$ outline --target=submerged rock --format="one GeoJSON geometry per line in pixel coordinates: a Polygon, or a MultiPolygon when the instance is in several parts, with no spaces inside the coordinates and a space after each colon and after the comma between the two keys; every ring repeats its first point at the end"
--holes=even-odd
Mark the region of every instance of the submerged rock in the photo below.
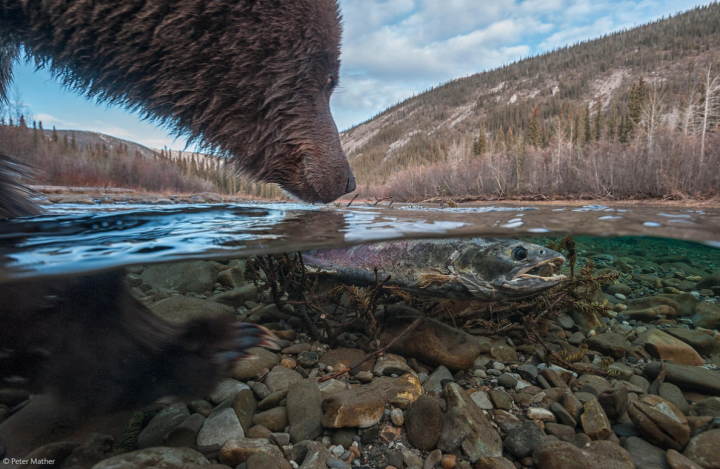
{"type": "Polygon", "coordinates": [[[438,399],[429,395],[422,395],[408,407],[405,419],[405,428],[408,441],[414,447],[422,451],[430,451],[434,449],[440,437],[443,427],[443,418],[442,409],[438,399]]]}
{"type": "MultiPolygon", "coordinates": [[[[666,372],[665,381],[676,385],[681,389],[687,391],[696,391],[715,396],[720,396],[720,373],[703,367],[698,367],[669,363],[665,363],[666,372]]],[[[654,380],[660,372],[661,366],[660,362],[653,362],[646,365],[645,372],[654,380]]]]}
{"type": "Polygon", "coordinates": [[[184,296],[172,296],[172,297],[164,299],[150,305],[150,309],[158,316],[168,321],[178,323],[186,322],[194,319],[212,317],[226,317],[230,319],[235,319],[235,313],[233,309],[224,305],[192,297],[184,296]]]}
{"type": "Polygon", "coordinates": [[[699,366],[703,365],[704,361],[696,351],[690,346],[684,342],[658,329],[649,329],[638,336],[637,340],[643,342],[645,348],[650,355],[658,359],[669,360],[677,364],[699,366]]]}
{"type": "Polygon", "coordinates": [[[368,428],[378,423],[384,414],[386,400],[384,395],[375,386],[369,385],[335,393],[325,398],[322,404],[324,414],[322,422],[324,428],[336,428],[351,427],[368,428]]]}
{"type": "Polygon", "coordinates": [[[498,433],[492,426],[482,411],[459,385],[455,383],[448,383],[445,388],[448,409],[444,417],[443,430],[437,447],[447,452],[452,451],[458,447],[462,448],[463,452],[474,462],[482,457],[502,457],[502,441],[498,433]]]}
{"type": "Polygon", "coordinates": [[[207,465],[211,463],[200,453],[194,449],[184,448],[153,447],[123,454],[106,459],[93,466],[93,469],[138,469],[151,467],[155,467],[167,469],[184,468],[194,465],[207,465]]]}
{"type": "Polygon", "coordinates": [[[171,406],[165,409],[156,415],[140,433],[137,440],[137,447],[141,449],[154,447],[163,445],[166,436],[190,416],[190,412],[185,404],[179,403],[171,406]]]}
{"type": "MultiPolygon", "coordinates": [[[[403,337],[391,347],[390,352],[409,358],[414,358],[419,361],[434,366],[444,366],[453,371],[470,369],[478,355],[489,350],[489,346],[475,337],[443,323],[432,319],[425,319],[421,324],[403,337]]],[[[385,345],[402,333],[409,324],[416,318],[411,317],[388,321],[380,337],[381,344],[385,345]]]]}
{"type": "Polygon", "coordinates": [[[714,429],[700,434],[689,441],[683,453],[683,455],[704,469],[716,469],[720,468],[720,429],[714,429]]]}
{"type": "Polygon", "coordinates": [[[245,435],[239,420],[235,412],[232,408],[227,408],[210,415],[205,421],[197,436],[197,445],[202,446],[221,445],[231,438],[243,438],[245,435]]]}
{"type": "Polygon", "coordinates": [[[316,384],[310,380],[302,380],[291,385],[287,394],[287,411],[290,429],[289,430],[291,441],[295,443],[306,440],[313,440],[322,434],[323,429],[322,426],[323,412],[322,408],[323,398],[321,393],[316,384]]]}
{"type": "Polygon", "coordinates": [[[179,262],[168,264],[150,265],[143,271],[142,275],[144,282],[157,289],[163,288],[175,290],[184,295],[190,292],[201,294],[208,291],[212,291],[220,265],[214,262],[198,261],[191,261],[187,262],[179,262]]]}
{"type": "Polygon", "coordinates": [[[274,454],[282,458],[283,456],[278,447],[273,444],[267,439],[257,438],[252,439],[248,438],[229,439],[220,449],[220,461],[224,464],[234,467],[246,462],[249,457],[256,453],[261,452],[270,454],[274,454]]]}

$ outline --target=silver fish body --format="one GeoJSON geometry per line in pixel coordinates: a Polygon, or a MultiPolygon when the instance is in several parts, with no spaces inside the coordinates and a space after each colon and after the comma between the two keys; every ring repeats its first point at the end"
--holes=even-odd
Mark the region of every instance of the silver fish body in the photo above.
{"type": "Polygon", "coordinates": [[[374,268],[378,268],[378,276],[382,280],[391,275],[388,284],[395,285],[415,294],[463,299],[492,300],[520,298],[535,295],[556,285],[566,278],[561,275],[542,276],[555,271],[566,259],[559,253],[541,246],[513,239],[483,238],[462,239],[401,240],[343,248],[305,252],[303,256],[306,266],[336,273],[343,281],[359,284],[372,284],[375,280],[374,268]]]}

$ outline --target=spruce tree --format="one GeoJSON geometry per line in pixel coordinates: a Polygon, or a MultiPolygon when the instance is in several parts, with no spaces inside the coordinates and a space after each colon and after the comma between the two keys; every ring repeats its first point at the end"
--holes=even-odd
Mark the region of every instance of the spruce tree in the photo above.
{"type": "Polygon", "coordinates": [[[487,138],[485,132],[485,128],[483,125],[480,130],[478,138],[474,141],[473,148],[473,152],[476,156],[480,156],[484,154],[487,150],[487,138]]]}
{"type": "Polygon", "coordinates": [[[542,132],[541,125],[539,121],[539,110],[537,106],[536,106],[533,111],[527,128],[525,134],[525,143],[532,146],[536,148],[542,146],[542,132]]]}
{"type": "Polygon", "coordinates": [[[597,102],[597,109],[595,122],[594,137],[594,141],[598,141],[602,138],[602,101],[599,99],[597,102]]]}
{"type": "Polygon", "coordinates": [[[592,126],[590,114],[590,109],[589,102],[586,102],[584,118],[584,142],[587,144],[592,141],[592,126]]]}

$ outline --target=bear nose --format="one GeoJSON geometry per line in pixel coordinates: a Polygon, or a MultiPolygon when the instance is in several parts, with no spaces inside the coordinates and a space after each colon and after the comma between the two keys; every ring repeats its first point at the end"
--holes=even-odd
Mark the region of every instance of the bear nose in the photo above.
{"type": "Polygon", "coordinates": [[[355,191],[356,187],[356,181],[354,175],[350,176],[347,182],[346,191],[345,193],[349,193],[355,191]]]}

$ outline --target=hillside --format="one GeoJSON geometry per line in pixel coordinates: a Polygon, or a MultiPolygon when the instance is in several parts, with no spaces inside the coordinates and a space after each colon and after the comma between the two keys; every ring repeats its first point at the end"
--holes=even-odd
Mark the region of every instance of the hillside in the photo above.
{"type": "MultiPolygon", "coordinates": [[[[545,183],[526,186],[544,166],[534,159],[541,157],[555,163],[552,148],[562,148],[583,158],[598,153],[638,152],[644,146],[655,155],[664,154],[668,133],[681,132],[686,139],[699,136],[698,120],[702,120],[704,156],[716,153],[717,94],[713,94],[710,115],[701,115],[706,69],[711,64],[713,78],[720,70],[714,60],[720,58],[720,6],[716,3],[649,24],[550,52],[490,71],[455,80],[399,103],[364,123],[343,132],[341,139],[361,188],[406,199],[435,195],[432,185],[444,185],[449,193],[503,196],[515,194],[576,195],[578,191],[601,195],[625,196],[601,181],[593,181],[604,187],[564,189],[556,174],[554,190],[545,183]],[[441,180],[437,174],[462,161],[461,168],[484,173],[476,180],[463,182],[462,188],[441,180]],[[515,167],[513,174],[486,174],[494,169],[501,170],[510,165],[515,167]],[[433,167],[433,182],[420,174],[423,168],[433,167]],[[420,183],[422,189],[400,190],[401,185],[420,183]],[[650,133],[651,147],[647,146],[648,122],[652,128],[650,133]],[[652,118],[646,118],[652,102],[652,118]]],[[[663,196],[662,192],[692,192],[696,189],[680,185],[674,189],[667,187],[642,189],[643,194],[650,197],[663,196]]],[[[701,142],[688,141],[683,151],[689,152],[701,142]]]]}
{"type": "Polygon", "coordinates": [[[189,193],[212,192],[222,194],[257,197],[267,199],[285,198],[284,194],[274,185],[251,182],[236,175],[233,167],[223,158],[202,154],[152,149],[137,143],[94,132],[78,130],[42,130],[42,123],[33,123],[31,128],[22,115],[14,119],[0,115],[0,140],[2,150],[36,168],[35,178],[26,183],[57,186],[124,188],[157,193],[189,193]]]}
{"type": "MultiPolygon", "coordinates": [[[[158,156],[160,152],[145,146],[138,143],[95,132],[79,130],[65,130],[57,129],[55,131],[61,141],[67,138],[69,142],[74,138],[79,148],[102,148],[104,144],[108,152],[122,147],[127,150],[126,153],[133,155],[139,155],[149,159],[158,156]]],[[[49,139],[52,138],[53,130],[46,130],[44,132],[45,137],[49,139]]]]}

